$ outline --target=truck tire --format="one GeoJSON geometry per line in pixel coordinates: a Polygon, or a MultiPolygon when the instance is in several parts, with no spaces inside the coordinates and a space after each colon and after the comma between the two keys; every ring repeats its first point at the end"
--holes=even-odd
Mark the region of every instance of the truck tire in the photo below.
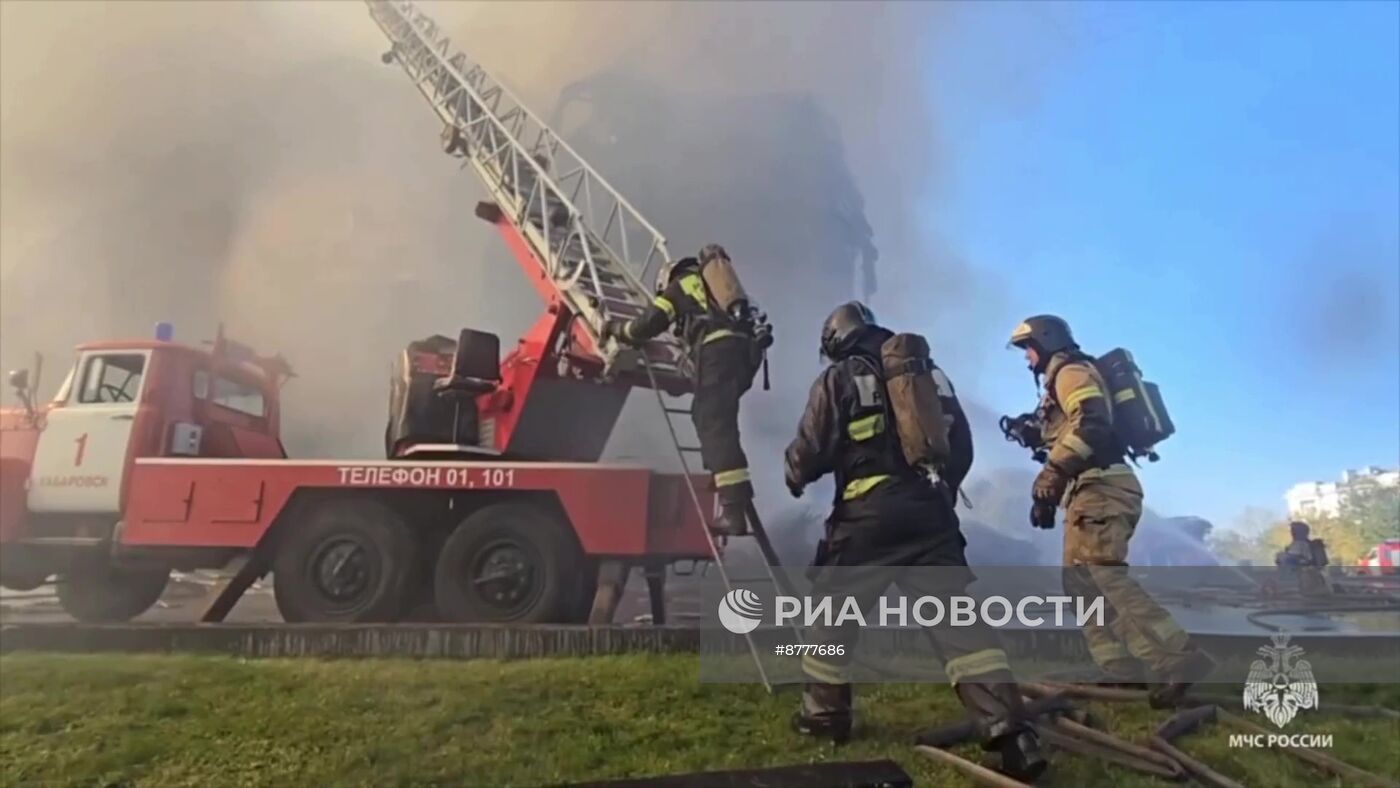
{"type": "Polygon", "coordinates": [[[0,587],[16,591],[25,592],[34,590],[47,583],[49,578],[54,574],[54,567],[45,562],[37,560],[37,556],[24,552],[24,547],[10,546],[0,554],[0,587]]]}
{"type": "Polygon", "coordinates": [[[290,623],[389,622],[398,620],[407,604],[411,587],[409,575],[415,565],[416,539],[402,518],[391,508],[372,499],[332,500],[315,507],[304,521],[293,521],[277,546],[273,563],[274,599],[284,620],[290,623]]]}
{"type": "Polygon", "coordinates": [[[435,596],[439,612],[445,621],[474,622],[559,623],[576,619],[577,604],[588,574],[583,554],[567,521],[536,506],[517,504],[492,504],[469,515],[449,535],[438,558],[435,573],[435,596]]]}
{"type": "Polygon", "coordinates": [[[119,623],[128,621],[145,612],[160,599],[168,582],[169,572],[168,568],[130,568],[116,567],[102,559],[77,563],[69,573],[60,578],[56,586],[58,599],[63,610],[79,622],[88,623],[119,623]]]}

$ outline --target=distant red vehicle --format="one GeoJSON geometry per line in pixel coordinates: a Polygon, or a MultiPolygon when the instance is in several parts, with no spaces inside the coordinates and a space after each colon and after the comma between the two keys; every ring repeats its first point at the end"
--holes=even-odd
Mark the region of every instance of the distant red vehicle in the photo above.
{"type": "Polygon", "coordinates": [[[1400,575],[1400,539],[1392,539],[1381,542],[1371,549],[1358,563],[1361,573],[1377,575],[1400,575]]]}

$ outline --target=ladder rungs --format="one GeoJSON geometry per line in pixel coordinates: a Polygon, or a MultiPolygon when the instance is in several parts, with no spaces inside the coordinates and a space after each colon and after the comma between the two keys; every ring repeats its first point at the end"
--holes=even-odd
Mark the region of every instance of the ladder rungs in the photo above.
{"type": "Polygon", "coordinates": [[[614,295],[607,292],[601,294],[595,289],[580,283],[572,287],[572,291],[595,301],[624,305],[644,310],[648,305],[637,300],[623,296],[614,295]]]}
{"type": "Polygon", "coordinates": [[[701,453],[702,449],[699,447],[690,447],[677,445],[676,447],[679,451],[684,452],[697,453],[701,453]]]}
{"type": "Polygon", "coordinates": [[[679,408],[664,408],[664,412],[668,414],[675,414],[692,415],[693,411],[689,409],[679,408]]]}
{"type": "MultiPolygon", "coordinates": [[[[601,294],[604,298],[633,304],[642,305],[641,300],[633,292],[621,287],[605,284],[601,286],[601,294]]],[[[596,288],[586,275],[578,284],[587,293],[594,296],[599,295],[600,288],[596,288]]]]}

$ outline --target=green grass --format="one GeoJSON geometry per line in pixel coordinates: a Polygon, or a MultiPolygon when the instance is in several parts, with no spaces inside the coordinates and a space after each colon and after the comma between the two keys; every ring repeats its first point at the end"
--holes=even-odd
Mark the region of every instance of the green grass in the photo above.
{"type": "MultiPolygon", "coordinates": [[[[27,785],[533,785],[700,770],[885,757],[898,761],[924,785],[967,785],[968,781],[912,752],[908,737],[919,728],[961,717],[961,708],[945,686],[892,685],[859,687],[857,704],[867,729],[862,739],[838,750],[798,738],[787,727],[797,694],[768,695],[753,685],[700,685],[695,656],[453,662],[397,660],[247,660],[206,656],[26,655],[0,657],[0,784],[27,785]]],[[[1287,730],[1334,734],[1333,755],[1377,773],[1400,774],[1400,723],[1304,712],[1287,730]]],[[[1228,749],[1225,729],[1215,728],[1183,740],[1185,749],[1248,785],[1307,786],[1342,785],[1279,753],[1228,749]]],[[[1060,753],[1053,759],[1057,785],[1165,785],[1123,770],[1060,753]]],[[[1092,709],[1118,734],[1139,741],[1166,715],[1144,707],[1098,703],[1092,709]]],[[[1324,700],[1400,705],[1397,687],[1324,693],[1324,700]]],[[[981,758],[975,746],[962,753],[981,758]]]]}

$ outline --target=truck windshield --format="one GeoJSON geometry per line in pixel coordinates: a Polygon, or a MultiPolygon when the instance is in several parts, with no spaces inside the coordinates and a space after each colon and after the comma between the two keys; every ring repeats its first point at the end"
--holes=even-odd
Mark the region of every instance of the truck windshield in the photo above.
{"type": "Polygon", "coordinates": [[[83,375],[83,380],[79,393],[78,402],[83,404],[100,403],[119,403],[134,402],[139,394],[143,377],[145,356],[132,354],[92,356],[88,359],[83,375]]]}
{"type": "Polygon", "coordinates": [[[194,375],[194,391],[196,398],[205,399],[217,405],[254,417],[261,417],[265,415],[265,399],[260,389],[253,385],[222,376],[213,376],[213,385],[211,390],[209,373],[199,369],[194,375]]]}

